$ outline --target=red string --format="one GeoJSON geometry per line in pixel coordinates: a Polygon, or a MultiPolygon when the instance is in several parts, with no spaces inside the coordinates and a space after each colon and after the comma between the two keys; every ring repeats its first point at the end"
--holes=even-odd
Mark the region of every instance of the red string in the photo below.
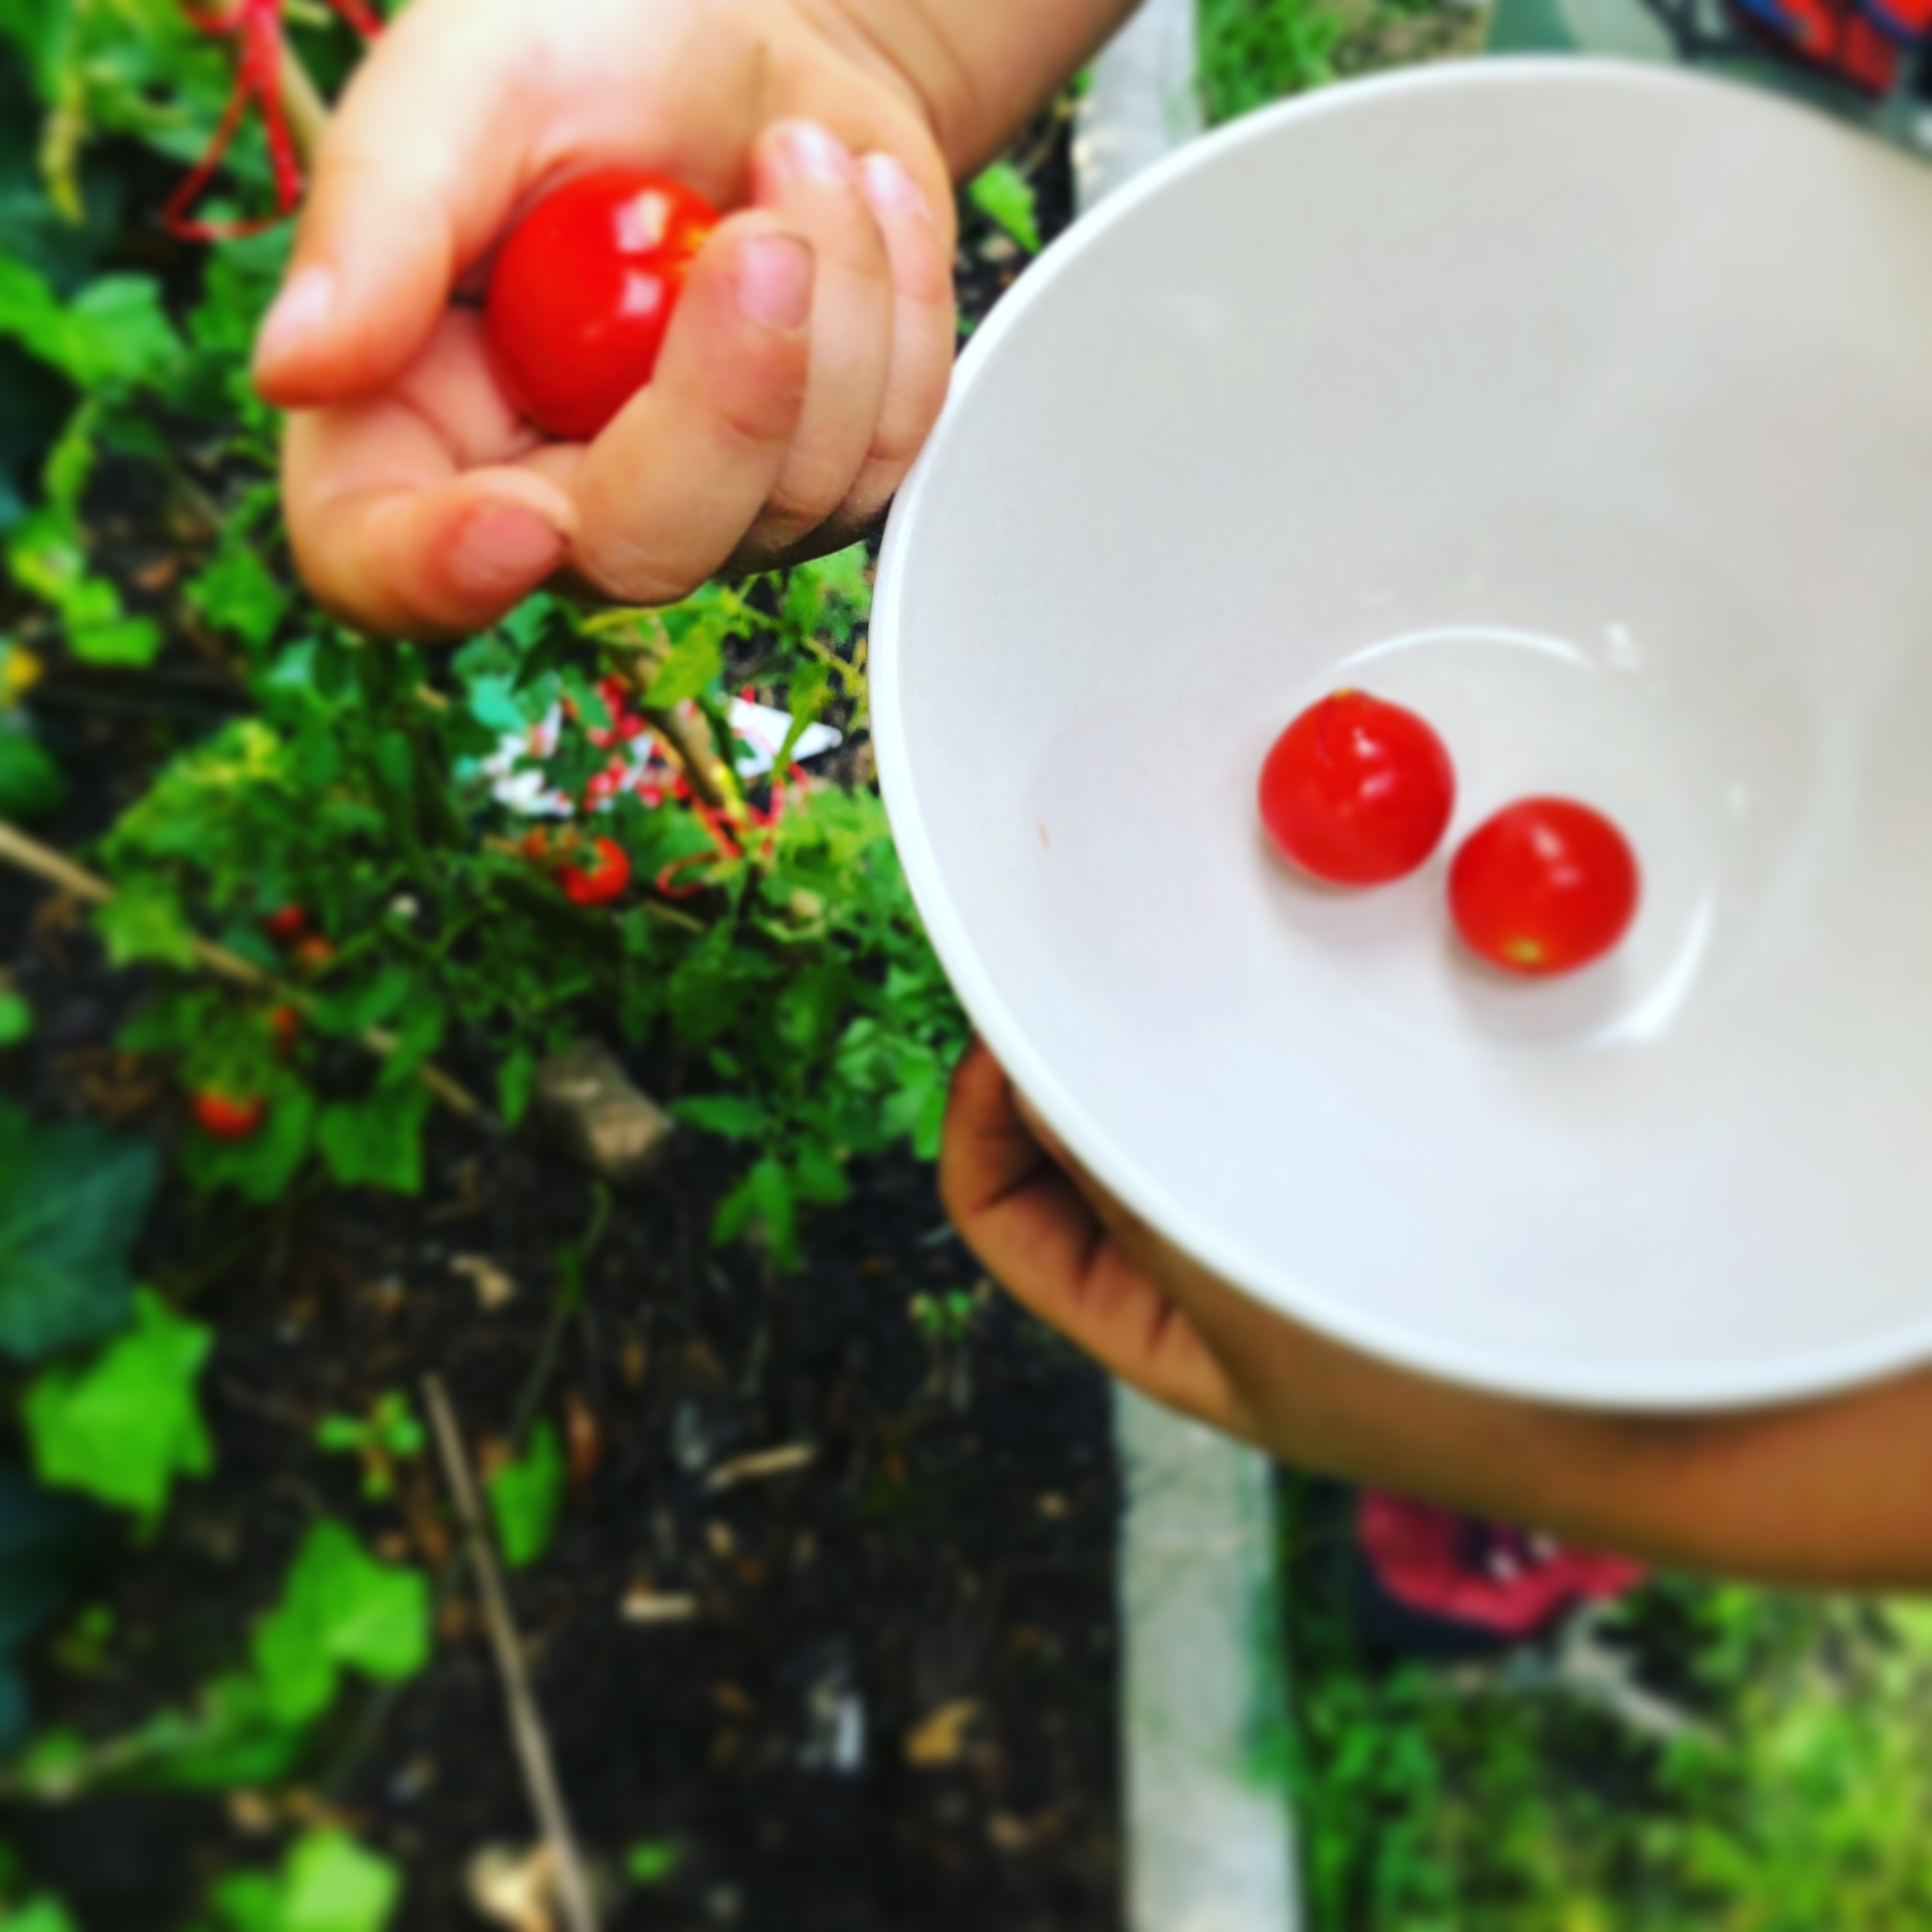
{"type": "MultiPolygon", "coordinates": [[[[283,44],[282,0],[238,0],[226,12],[206,13],[184,1],[184,15],[196,30],[213,36],[237,34],[241,40],[236,81],[208,149],[164,207],[161,220],[169,232],[184,239],[205,242],[239,237],[262,232],[286,218],[299,202],[303,182],[282,98],[280,68],[283,44]],[[259,105],[268,146],[274,194],[274,213],[224,223],[192,219],[192,212],[208,190],[251,104],[259,105]]],[[[328,0],[334,10],[365,39],[375,37],[382,23],[364,0],[328,0]]]]}

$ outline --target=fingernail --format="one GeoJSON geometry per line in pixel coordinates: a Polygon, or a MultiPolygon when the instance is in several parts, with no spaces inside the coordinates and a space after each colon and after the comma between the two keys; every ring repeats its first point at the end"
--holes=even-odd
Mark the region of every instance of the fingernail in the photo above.
{"type": "Polygon", "coordinates": [[[564,537],[554,526],[520,504],[486,502],[466,518],[457,546],[454,560],[456,574],[466,585],[486,590],[532,583],[554,568],[562,560],[567,544],[564,537]]]}
{"type": "Polygon", "coordinates": [[[809,310],[814,266],[811,250],[802,241],[786,234],[767,234],[752,238],[742,249],[738,283],[739,302],[742,313],[755,324],[788,334],[802,328],[809,310]]]}
{"type": "Polygon", "coordinates": [[[916,212],[930,220],[932,211],[908,170],[895,157],[880,152],[866,155],[859,164],[862,190],[873,208],[882,215],[889,216],[916,212]]]}
{"type": "Polygon", "coordinates": [[[266,316],[257,338],[255,354],[257,362],[279,359],[326,323],[333,303],[335,290],[333,274],[324,266],[311,266],[299,270],[285,285],[266,316]]]}
{"type": "Polygon", "coordinates": [[[848,150],[826,129],[810,121],[797,121],[784,124],[778,131],[778,145],[782,160],[792,171],[806,178],[844,182],[853,178],[854,160],[848,150]]]}

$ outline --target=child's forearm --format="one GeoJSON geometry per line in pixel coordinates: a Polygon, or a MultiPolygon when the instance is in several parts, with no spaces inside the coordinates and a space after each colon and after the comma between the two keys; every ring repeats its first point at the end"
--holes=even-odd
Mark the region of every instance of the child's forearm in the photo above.
{"type": "Polygon", "coordinates": [[[1134,10],[1138,0],[799,0],[799,4],[863,58],[886,64],[915,93],[928,117],[956,178],[969,174],[994,156],[1023,123],[1134,10]]]}

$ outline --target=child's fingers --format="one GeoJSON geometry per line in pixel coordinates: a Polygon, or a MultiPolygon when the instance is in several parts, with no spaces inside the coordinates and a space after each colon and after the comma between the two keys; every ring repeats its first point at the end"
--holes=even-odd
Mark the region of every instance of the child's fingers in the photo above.
{"type": "Polygon", "coordinates": [[[405,10],[364,62],[334,115],[319,154],[288,279],[257,340],[254,377],[264,397],[283,407],[307,407],[376,389],[408,365],[430,336],[462,267],[482,252],[511,211],[519,183],[520,144],[504,131],[517,125],[514,98],[522,78],[506,57],[502,27],[485,10],[466,26],[460,14],[447,8],[405,10]]]}
{"type": "Polygon", "coordinates": [[[587,448],[554,448],[531,459],[547,476],[567,478],[579,515],[574,564],[596,587],[620,602],[655,604],[677,600],[718,569],[777,486],[792,448],[806,399],[815,266],[812,248],[769,214],[752,211],[723,222],[692,266],[652,381],[587,448]]]}
{"type": "Polygon", "coordinates": [[[776,123],[761,136],[753,155],[755,200],[811,241],[818,268],[812,310],[810,380],[792,448],[765,508],[747,538],[747,549],[772,554],[784,550],[830,518],[844,499],[866,459],[886,392],[894,304],[888,255],[850,152],[827,130],[809,121],[776,123]]]}
{"type": "Polygon", "coordinates": [[[297,413],[290,421],[284,464],[285,514],[298,565],[322,602],[352,624],[376,633],[426,638],[454,634],[494,621],[557,566],[575,521],[568,497],[556,486],[513,464],[534,440],[502,398],[489,374],[476,316],[451,310],[402,379],[375,400],[297,413]]]}
{"type": "Polygon", "coordinates": [[[940,1193],[963,1238],[992,1274],[1029,1310],[1113,1374],[1154,1399],[1236,1435],[1251,1434],[1246,1418],[1221,1366],[1150,1276],[1112,1238],[1073,1175],[1049,1156],[1023,1120],[1003,1069],[976,1044],[962,1061],[955,1078],[940,1162],[940,1193]]]}
{"type": "Polygon", "coordinates": [[[886,248],[893,291],[892,338],[886,393],[866,459],[834,520],[844,528],[860,529],[875,517],[896,492],[939,416],[947,392],[955,350],[956,318],[950,245],[911,174],[894,156],[876,152],[861,160],[860,183],[886,248]]]}

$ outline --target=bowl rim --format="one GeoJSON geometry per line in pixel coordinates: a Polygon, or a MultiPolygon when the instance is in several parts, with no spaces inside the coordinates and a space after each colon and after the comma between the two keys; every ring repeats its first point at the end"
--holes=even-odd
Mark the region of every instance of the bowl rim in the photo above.
{"type": "Polygon", "coordinates": [[[1498,1394],[1558,1404],[1664,1412],[1738,1408],[1825,1396],[1932,1358],[1932,1310],[1849,1343],[1773,1351],[1734,1366],[1599,1365],[1565,1352],[1521,1349],[1504,1358],[1363,1312],[1342,1292],[1278,1268],[1270,1288],[1252,1286],[1251,1259],[1124,1153],[1057,1076],[998,989],[947,891],[910,765],[902,677],[904,604],[922,503],[994,357],[1073,262],[1178,182],[1304,122],[1373,109],[1400,95],[1556,86],[1721,100],[1729,110],[1804,123],[1890,152],[1874,135],[1801,103],[1726,78],[1620,58],[1526,54],[1450,62],[1354,80],[1257,110],[1173,150],[1078,220],[1044,250],[964,348],[940,417],[892,505],[880,551],[868,637],[871,727],[882,795],[907,882],[938,958],[976,1030],[1046,1123],[1096,1179],[1162,1235],[1248,1298],[1346,1345],[1412,1370],[1498,1394]]]}

